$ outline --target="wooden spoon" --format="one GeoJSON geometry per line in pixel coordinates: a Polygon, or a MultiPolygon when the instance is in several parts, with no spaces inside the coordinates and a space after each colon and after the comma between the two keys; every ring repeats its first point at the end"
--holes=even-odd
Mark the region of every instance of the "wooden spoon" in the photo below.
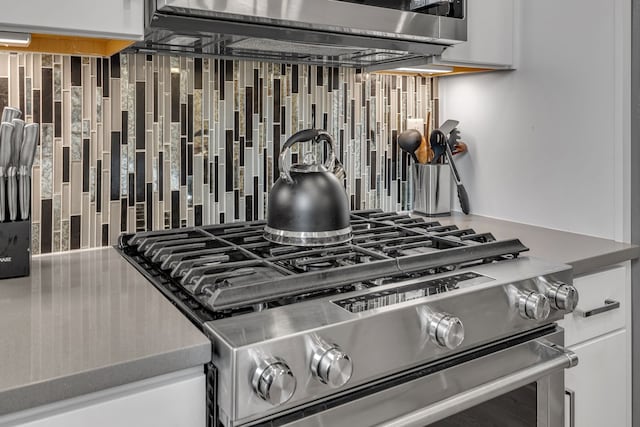
{"type": "Polygon", "coordinates": [[[416,155],[418,160],[418,163],[422,164],[426,164],[428,160],[428,154],[429,146],[427,141],[424,136],[425,135],[421,135],[421,141],[420,145],[416,151],[416,155]]]}

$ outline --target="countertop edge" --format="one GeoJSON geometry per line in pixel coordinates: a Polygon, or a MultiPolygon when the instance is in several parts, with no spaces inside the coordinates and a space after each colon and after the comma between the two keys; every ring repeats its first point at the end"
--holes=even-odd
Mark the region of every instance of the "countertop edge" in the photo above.
{"type": "Polygon", "coordinates": [[[112,388],[182,370],[204,365],[210,361],[212,352],[210,342],[208,342],[165,353],[157,354],[119,364],[107,366],[24,386],[6,390],[0,392],[0,417],[21,411],[112,388]]]}
{"type": "MultiPolygon", "coordinates": [[[[525,255],[573,266],[574,276],[587,275],[617,264],[635,259],[640,258],[640,246],[630,243],[617,241],[609,238],[599,237],[581,233],[550,228],[539,225],[535,225],[475,214],[467,215],[454,211],[450,216],[435,219],[447,225],[451,224],[463,228],[472,228],[477,232],[490,232],[498,239],[516,238],[529,248],[529,252],[522,253],[525,255]]],[[[417,215],[425,218],[429,218],[422,215],[417,215]]]]}
{"type": "Polygon", "coordinates": [[[574,271],[574,276],[581,276],[590,274],[602,269],[608,267],[624,262],[640,258],[640,246],[634,246],[604,254],[569,262],[567,263],[572,266],[574,271]]]}

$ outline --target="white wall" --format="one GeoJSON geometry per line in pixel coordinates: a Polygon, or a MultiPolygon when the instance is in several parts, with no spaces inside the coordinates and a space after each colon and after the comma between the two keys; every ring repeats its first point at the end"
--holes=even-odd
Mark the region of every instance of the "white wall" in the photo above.
{"type": "Polygon", "coordinates": [[[460,120],[463,140],[469,142],[470,154],[460,160],[461,174],[470,195],[472,213],[620,240],[629,240],[628,173],[629,122],[630,0],[614,0],[607,2],[596,0],[516,0],[518,13],[515,44],[518,70],[465,76],[454,76],[440,79],[442,117],[460,120]]]}

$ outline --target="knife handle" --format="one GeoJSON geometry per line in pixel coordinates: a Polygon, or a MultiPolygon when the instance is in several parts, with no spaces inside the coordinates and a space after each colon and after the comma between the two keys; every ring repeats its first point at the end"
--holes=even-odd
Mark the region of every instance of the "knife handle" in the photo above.
{"type": "Polygon", "coordinates": [[[29,217],[30,213],[30,197],[31,199],[30,190],[30,175],[20,175],[20,205],[21,219],[26,221],[29,217]]]}
{"type": "Polygon", "coordinates": [[[16,221],[18,214],[17,198],[18,194],[17,182],[15,173],[8,176],[7,191],[7,198],[6,198],[9,210],[9,219],[12,221],[16,221]]]}
{"type": "Polygon", "coordinates": [[[0,222],[4,222],[5,221],[6,211],[6,206],[5,202],[6,196],[6,184],[5,186],[6,181],[4,175],[3,175],[1,176],[0,177],[0,222]]]}
{"type": "Polygon", "coordinates": [[[470,210],[469,205],[469,201],[468,194],[463,184],[461,182],[460,184],[456,184],[457,186],[458,197],[460,204],[462,210],[464,214],[469,214],[470,210]]]}
{"type": "Polygon", "coordinates": [[[26,179],[25,188],[25,194],[24,198],[25,202],[25,213],[24,218],[25,220],[30,218],[30,214],[31,194],[31,176],[27,175],[26,179]]]}
{"type": "Polygon", "coordinates": [[[24,185],[26,177],[20,173],[19,178],[19,207],[21,214],[21,219],[25,220],[24,215],[25,211],[24,204],[24,185]]]}

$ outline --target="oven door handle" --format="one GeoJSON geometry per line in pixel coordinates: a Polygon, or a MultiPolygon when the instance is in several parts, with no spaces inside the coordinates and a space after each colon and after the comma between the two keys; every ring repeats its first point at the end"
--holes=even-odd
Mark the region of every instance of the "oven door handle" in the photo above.
{"type": "MultiPolygon", "coordinates": [[[[323,407],[318,411],[315,407],[310,413],[288,419],[283,425],[289,427],[328,427],[337,426],[364,427],[378,426],[391,427],[424,426],[450,417],[472,407],[533,383],[563,375],[563,370],[578,364],[577,355],[556,344],[563,342],[563,331],[559,328],[550,334],[505,347],[494,344],[464,355],[458,363],[453,360],[439,364],[421,366],[378,383],[363,384],[361,388],[345,392],[333,405],[331,401],[321,403],[323,407]],[[373,389],[377,391],[364,392],[373,389]]],[[[564,389],[561,382],[549,381],[547,393],[551,399],[562,398],[564,389]]],[[[550,425],[561,425],[560,415],[548,413],[550,425]]]]}
{"type": "Polygon", "coordinates": [[[532,344],[541,347],[538,354],[548,354],[550,346],[559,351],[555,356],[549,359],[543,359],[538,363],[523,370],[500,377],[421,409],[378,424],[377,427],[421,427],[443,419],[484,402],[526,385],[555,372],[576,366],[578,362],[578,357],[574,352],[545,341],[536,341],[532,344]]]}

